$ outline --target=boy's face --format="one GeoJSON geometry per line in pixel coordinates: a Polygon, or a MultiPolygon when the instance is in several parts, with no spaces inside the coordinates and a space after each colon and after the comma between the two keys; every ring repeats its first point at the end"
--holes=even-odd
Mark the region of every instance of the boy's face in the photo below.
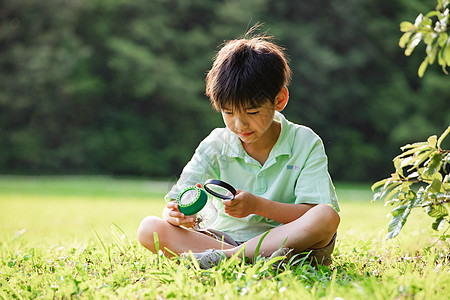
{"type": "Polygon", "coordinates": [[[243,143],[253,143],[267,136],[266,134],[272,125],[275,112],[274,104],[268,101],[260,107],[250,107],[239,110],[234,109],[231,107],[224,107],[221,112],[225,123],[228,128],[240,138],[243,143]]]}

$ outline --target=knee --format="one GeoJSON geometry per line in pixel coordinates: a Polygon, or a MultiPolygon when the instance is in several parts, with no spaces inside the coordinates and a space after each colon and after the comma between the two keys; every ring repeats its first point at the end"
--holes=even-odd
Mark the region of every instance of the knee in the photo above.
{"type": "Polygon", "coordinates": [[[315,208],[320,211],[324,225],[334,234],[337,230],[340,223],[340,217],[336,210],[331,206],[327,204],[318,204],[315,208]]]}
{"type": "Polygon", "coordinates": [[[158,233],[158,237],[162,236],[164,232],[164,228],[167,226],[167,222],[157,217],[153,216],[148,216],[142,220],[138,229],[137,234],[138,241],[146,248],[154,252],[155,248],[154,233],[158,233]]]}

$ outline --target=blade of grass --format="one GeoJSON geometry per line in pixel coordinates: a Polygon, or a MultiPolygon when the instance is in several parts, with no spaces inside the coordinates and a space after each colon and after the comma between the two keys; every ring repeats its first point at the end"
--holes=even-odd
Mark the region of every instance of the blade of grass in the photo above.
{"type": "Polygon", "coordinates": [[[135,247],[134,246],[130,239],[129,239],[127,235],[122,228],[121,228],[115,223],[112,224],[124,235],[130,246],[130,247],[132,250],[134,257],[136,257],[135,247]]]}
{"type": "Polygon", "coordinates": [[[328,294],[328,299],[334,299],[335,290],[335,286],[337,274],[337,269],[334,269],[332,275],[330,285],[328,289],[329,293],[328,294]]]}
{"type": "Polygon", "coordinates": [[[122,254],[126,254],[126,250],[125,249],[122,245],[121,239],[118,236],[114,230],[114,229],[111,225],[111,231],[109,232],[108,233],[111,238],[116,246],[117,246],[119,250],[122,254]]]}
{"type": "Polygon", "coordinates": [[[110,265],[110,268],[112,268],[112,264],[110,250],[109,246],[108,248],[107,248],[104,243],[100,236],[93,225],[91,224],[94,231],[102,246],[106,254],[107,254],[110,265]]]}
{"type": "Polygon", "coordinates": [[[166,247],[163,249],[175,257],[176,257],[180,256],[174,252],[166,247]]]}
{"type": "Polygon", "coordinates": [[[156,253],[159,255],[159,240],[157,232],[154,232],[153,237],[154,235],[154,241],[156,253]]]}
{"type": "Polygon", "coordinates": [[[23,299],[21,295],[14,290],[6,281],[7,280],[1,279],[0,282],[5,288],[6,289],[10,291],[13,295],[19,299],[23,299]]]}
{"type": "Polygon", "coordinates": [[[191,259],[192,260],[190,260],[192,264],[193,264],[195,269],[198,271],[202,270],[201,269],[198,263],[198,262],[193,255],[192,251],[189,251],[189,255],[191,259]]]}
{"type": "Polygon", "coordinates": [[[268,230],[268,231],[264,233],[262,237],[260,239],[255,250],[254,256],[253,258],[253,262],[255,263],[258,257],[260,248],[263,241],[265,237],[269,234],[271,230],[268,230]]]}
{"type": "MultiPolygon", "coordinates": [[[[235,263],[238,259],[240,263],[241,261],[239,255],[245,251],[245,246],[244,246],[235,253],[222,264],[223,268],[227,269],[234,263],[235,263]]],[[[246,259],[242,259],[243,262],[246,259]]]]}

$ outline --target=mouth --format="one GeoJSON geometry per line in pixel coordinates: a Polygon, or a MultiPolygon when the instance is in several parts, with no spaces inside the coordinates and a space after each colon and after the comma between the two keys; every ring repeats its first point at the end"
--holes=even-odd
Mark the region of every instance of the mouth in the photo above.
{"type": "Polygon", "coordinates": [[[239,133],[240,136],[244,137],[248,137],[252,135],[254,133],[252,132],[246,132],[242,133],[239,133]]]}

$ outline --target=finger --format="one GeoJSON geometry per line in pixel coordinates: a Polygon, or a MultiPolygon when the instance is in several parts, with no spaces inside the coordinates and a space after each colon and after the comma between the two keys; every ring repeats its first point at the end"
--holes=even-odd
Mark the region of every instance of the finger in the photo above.
{"type": "Polygon", "coordinates": [[[239,216],[239,215],[236,211],[232,210],[225,210],[226,213],[230,216],[238,218],[239,216]]]}
{"type": "Polygon", "coordinates": [[[166,206],[169,208],[176,209],[178,208],[178,204],[175,202],[168,202],[166,206]]]}
{"type": "Polygon", "coordinates": [[[184,214],[178,211],[173,210],[169,212],[169,216],[176,218],[184,218],[185,216],[184,214]]]}
{"type": "Polygon", "coordinates": [[[229,207],[229,208],[233,207],[237,207],[238,206],[240,202],[239,201],[229,200],[222,200],[223,203],[225,207],[229,207]]]}
{"type": "Polygon", "coordinates": [[[195,226],[195,219],[191,218],[183,218],[185,219],[180,219],[179,221],[180,225],[186,227],[190,228],[195,226]]]}
{"type": "Polygon", "coordinates": [[[235,213],[237,210],[235,208],[229,207],[225,207],[225,212],[229,214],[235,213]]]}

